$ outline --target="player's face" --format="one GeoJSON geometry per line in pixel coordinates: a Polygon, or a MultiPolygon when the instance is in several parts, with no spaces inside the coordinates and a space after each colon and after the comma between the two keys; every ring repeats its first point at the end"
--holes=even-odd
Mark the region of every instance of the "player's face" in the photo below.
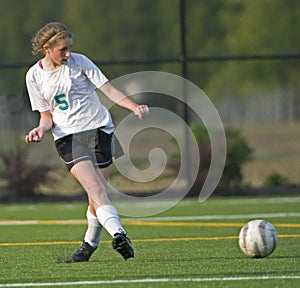
{"type": "Polygon", "coordinates": [[[55,66],[59,66],[65,64],[66,64],[67,61],[71,54],[71,48],[73,43],[72,39],[62,39],[58,41],[58,42],[54,47],[50,48],[48,48],[47,52],[47,56],[50,57],[50,58],[52,62],[55,66]]]}

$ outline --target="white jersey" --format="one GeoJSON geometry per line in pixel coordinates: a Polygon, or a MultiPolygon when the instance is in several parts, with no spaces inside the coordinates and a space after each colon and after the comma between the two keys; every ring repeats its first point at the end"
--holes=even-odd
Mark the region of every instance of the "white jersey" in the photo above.
{"type": "Polygon", "coordinates": [[[29,69],[26,75],[26,83],[31,104],[32,110],[42,112],[49,110],[52,114],[54,123],[52,131],[55,140],[71,134],[94,129],[101,127],[104,132],[111,133],[115,130],[109,111],[102,105],[95,90],[99,88],[109,80],[105,76],[95,64],[82,54],[72,53],[70,57],[65,65],[61,65],[58,69],[51,71],[47,71],[43,70],[38,62],[29,69]]]}

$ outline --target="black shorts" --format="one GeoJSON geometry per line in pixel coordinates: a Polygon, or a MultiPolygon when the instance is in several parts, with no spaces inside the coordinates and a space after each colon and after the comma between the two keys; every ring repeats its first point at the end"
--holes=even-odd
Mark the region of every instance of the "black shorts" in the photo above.
{"type": "Polygon", "coordinates": [[[113,134],[108,134],[104,132],[99,128],[98,129],[86,131],[69,135],[66,136],[55,141],[56,148],[59,155],[62,160],[68,169],[69,170],[77,163],[86,160],[91,160],[94,165],[100,168],[105,168],[112,164],[112,158],[113,156],[117,158],[124,154],[121,146],[116,138],[113,134]]]}

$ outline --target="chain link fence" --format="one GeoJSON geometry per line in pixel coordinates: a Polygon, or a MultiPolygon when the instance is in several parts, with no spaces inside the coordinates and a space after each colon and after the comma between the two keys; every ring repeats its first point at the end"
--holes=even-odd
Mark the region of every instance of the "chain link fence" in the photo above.
{"type": "MultiPolygon", "coordinates": [[[[300,59],[297,31],[299,5],[298,1],[270,0],[236,1],[156,0],[149,3],[145,1],[132,1],[127,6],[120,0],[111,2],[89,0],[87,4],[79,0],[69,1],[59,1],[60,9],[51,0],[40,2],[28,0],[22,2],[25,14],[10,1],[2,1],[0,5],[6,13],[0,20],[3,32],[0,37],[4,48],[0,51],[0,135],[1,139],[0,154],[0,197],[11,197],[16,199],[22,195],[82,195],[82,189],[70,175],[57,155],[51,134],[47,134],[42,143],[27,145],[24,141],[25,134],[38,123],[38,114],[31,111],[25,85],[25,73],[31,64],[28,58],[30,51],[29,39],[34,28],[51,17],[69,22],[74,34],[76,50],[85,52],[111,80],[138,71],[163,71],[184,77],[202,89],[217,109],[225,129],[237,129],[251,150],[251,157],[241,164],[241,179],[237,185],[251,189],[275,185],[282,187],[292,186],[297,187],[300,183],[300,88],[298,79],[300,59]],[[111,12],[99,17],[104,8],[111,12]],[[111,28],[98,30],[111,22],[111,28]],[[15,59],[16,63],[8,63],[10,59],[15,59]],[[91,22],[87,21],[85,15],[89,15],[91,22]],[[119,59],[113,59],[116,55],[121,55],[119,59]],[[135,21],[127,22],[128,17],[135,21]],[[102,61],[97,58],[108,59],[102,61]]],[[[178,145],[166,131],[152,128],[137,134],[133,139],[130,149],[133,164],[139,169],[146,171],[151,164],[149,159],[152,149],[159,148],[166,152],[167,166],[158,178],[145,183],[133,181],[121,176],[115,166],[111,167],[110,181],[118,190],[128,193],[151,194],[170,186],[178,174],[178,145]]],[[[201,122],[191,109],[186,109],[187,99],[176,101],[163,94],[146,93],[133,96],[139,102],[143,101],[151,107],[160,107],[176,113],[188,124],[195,120],[201,122]]],[[[112,106],[111,112],[117,126],[129,113],[123,110],[112,106]]],[[[203,162],[209,162],[209,151],[206,155],[199,155],[203,162]]],[[[187,178],[193,167],[186,167],[187,178]]],[[[181,183],[183,190],[186,178],[181,183]]],[[[234,157],[239,158],[238,149],[234,157]]],[[[100,97],[104,104],[107,99],[100,97]]],[[[128,127],[128,132],[135,127],[128,127]]]]}
{"type": "MultiPolygon", "coordinates": [[[[262,88],[258,84],[256,90],[254,81],[236,83],[232,78],[232,83],[228,82],[226,90],[219,94],[213,90],[206,93],[215,105],[225,127],[235,128],[240,131],[253,151],[251,159],[243,165],[241,186],[254,187],[263,187],[267,185],[300,185],[300,125],[299,121],[300,113],[299,94],[295,89],[289,89],[287,85],[281,86],[279,82],[277,87],[270,89],[262,88]],[[238,94],[229,91],[246,91],[248,82],[251,82],[251,89],[249,93],[238,94]]],[[[50,132],[43,143],[26,145],[24,139],[25,133],[38,123],[38,115],[31,111],[24,84],[20,86],[16,85],[11,91],[2,90],[0,98],[0,130],[2,142],[0,151],[2,160],[0,165],[1,171],[0,188],[1,194],[7,194],[8,181],[12,181],[9,174],[17,173],[22,174],[26,170],[43,165],[51,167],[45,170],[46,175],[39,175],[40,179],[27,184],[36,186],[33,190],[38,193],[58,195],[77,195],[82,193],[81,188],[69,175],[56,153],[50,132]],[[4,162],[5,155],[10,155],[12,163],[4,162]],[[23,156],[24,162],[17,158],[23,156]],[[13,167],[17,164],[21,167],[13,167]]],[[[131,149],[134,165],[140,169],[146,169],[149,164],[149,151],[158,147],[166,151],[168,165],[162,174],[156,179],[147,183],[140,183],[129,180],[120,175],[113,166],[111,170],[110,181],[118,190],[130,193],[150,194],[167,188],[176,177],[176,157],[178,147],[167,133],[154,129],[149,129],[134,138],[131,149]]],[[[141,96],[145,102],[154,107],[162,107],[176,111],[178,103],[162,101],[163,95],[156,96],[146,94],[141,96]]],[[[204,63],[192,63],[189,75],[190,80],[197,84],[197,68],[204,63]]],[[[121,121],[127,114],[124,110],[113,108],[111,112],[116,122],[121,121]]],[[[24,79],[24,69],[15,68],[16,78],[20,77],[24,79]]],[[[270,65],[273,60],[247,60],[251,61],[259,61],[261,65],[270,65]]],[[[238,62],[241,71],[247,63],[243,60],[238,62]]],[[[279,60],[288,64],[288,59],[279,60]]],[[[210,64],[207,60],[205,64],[208,68],[210,64]]],[[[1,69],[0,73],[5,73],[5,69],[1,69]]],[[[230,61],[226,61],[226,65],[230,65],[230,61]]],[[[218,65],[225,65],[222,61],[218,65]]],[[[109,71],[110,67],[104,67],[109,71]]]]}

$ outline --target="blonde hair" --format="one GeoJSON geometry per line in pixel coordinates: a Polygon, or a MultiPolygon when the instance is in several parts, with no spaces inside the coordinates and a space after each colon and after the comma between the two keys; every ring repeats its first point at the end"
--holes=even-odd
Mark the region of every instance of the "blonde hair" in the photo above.
{"type": "Polygon", "coordinates": [[[57,44],[58,40],[65,39],[71,39],[72,35],[70,31],[68,30],[67,26],[62,23],[58,22],[52,22],[47,24],[38,31],[32,40],[32,55],[36,55],[40,52],[44,52],[43,47],[46,43],[50,48],[57,44]]]}

